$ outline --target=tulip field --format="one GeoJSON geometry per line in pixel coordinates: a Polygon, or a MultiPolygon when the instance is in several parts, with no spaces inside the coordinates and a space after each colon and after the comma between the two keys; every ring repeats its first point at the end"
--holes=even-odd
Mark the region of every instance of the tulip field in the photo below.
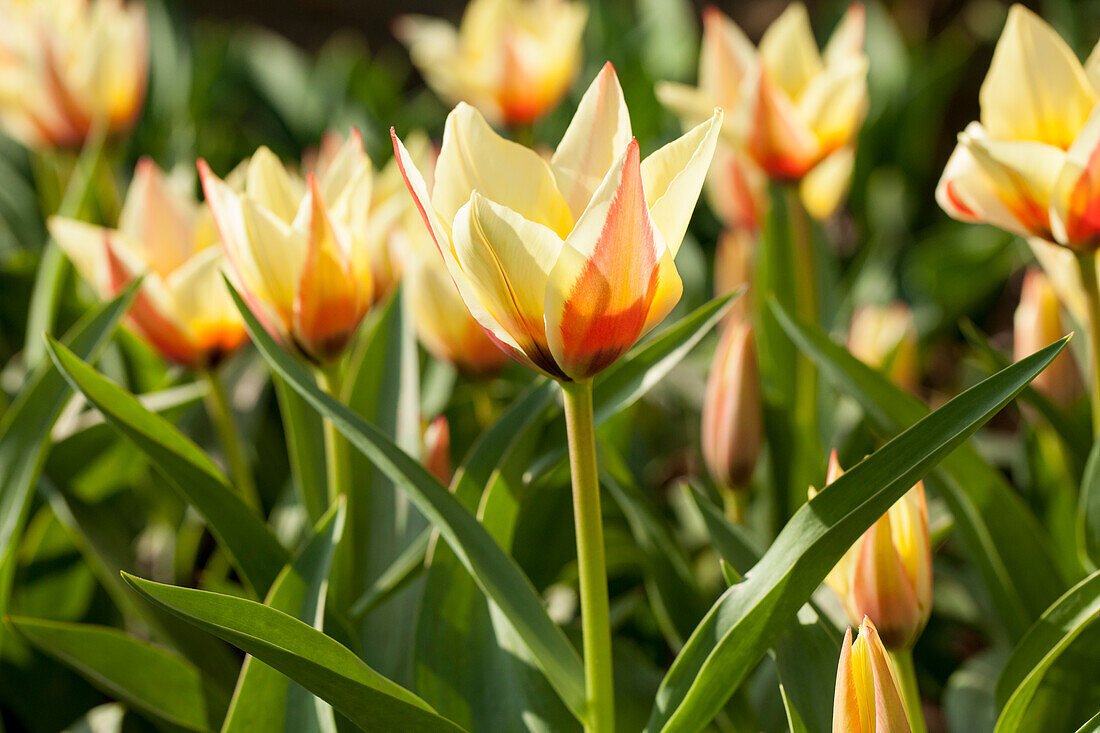
{"type": "Polygon", "coordinates": [[[1100,3],[949,0],[940,3],[641,0],[298,1],[0,0],[0,733],[219,731],[223,733],[484,732],[1088,733],[1100,728],[1100,3]]]}

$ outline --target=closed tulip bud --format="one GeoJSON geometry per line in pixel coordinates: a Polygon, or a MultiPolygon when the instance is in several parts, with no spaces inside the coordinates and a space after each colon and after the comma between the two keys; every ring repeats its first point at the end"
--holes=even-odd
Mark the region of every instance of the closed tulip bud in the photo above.
{"type": "Polygon", "coordinates": [[[34,149],[77,148],[83,144],[94,124],[104,125],[110,134],[128,130],[140,113],[145,95],[148,61],[148,26],[144,6],[136,1],[124,6],[120,0],[0,0],[0,128],[27,146],[34,149]]]}
{"type": "Polygon", "coordinates": [[[911,392],[918,390],[920,381],[919,340],[911,309],[903,302],[897,301],[887,306],[865,305],[858,307],[853,314],[849,332],[848,347],[852,354],[870,366],[881,370],[897,385],[911,392]]]}
{"type": "Polygon", "coordinates": [[[763,443],[763,410],[760,389],[760,379],[751,323],[744,322],[730,322],[724,331],[709,372],[703,401],[701,437],[703,457],[709,472],[716,482],[727,488],[740,489],[748,487],[763,443]]]}
{"type": "Polygon", "coordinates": [[[519,362],[559,380],[585,380],[605,369],[666,316],[681,296],[682,286],[674,260],[705,178],[723,116],[718,109],[709,121],[641,161],[638,143],[631,135],[628,111],[614,70],[608,63],[590,87],[549,164],[534,151],[499,137],[476,110],[462,103],[448,116],[432,193],[394,132],[394,148],[410,191],[468,310],[498,345],[519,362]]]}
{"type": "Polygon", "coordinates": [[[985,222],[1016,234],[1035,236],[1076,250],[1093,250],[1100,246],[1100,116],[1100,53],[1094,51],[1083,64],[1052,27],[1023,5],[1013,5],[979,94],[980,120],[966,126],[937,186],[937,199],[943,209],[954,218],[969,222],[985,222]]]}
{"type": "Polygon", "coordinates": [[[833,706],[833,733],[909,733],[911,728],[906,714],[898,676],[871,620],[863,619],[857,638],[853,640],[850,626],[846,631],[838,667],[833,706]]]}
{"type": "MultiPolygon", "coordinates": [[[[1051,282],[1041,270],[1032,267],[1025,275],[1020,301],[1014,316],[1014,358],[1019,360],[1060,339],[1068,333],[1063,321],[1061,307],[1051,282]]],[[[1032,385],[1057,404],[1066,407],[1073,403],[1083,390],[1080,374],[1074,361],[1072,352],[1067,349],[1057,356],[1055,360],[1032,381],[1032,385]]]]}
{"type": "Polygon", "coordinates": [[[318,364],[329,361],[342,354],[372,302],[372,252],[366,241],[371,211],[372,168],[358,133],[352,133],[333,162],[321,174],[309,173],[304,180],[287,170],[271,151],[261,147],[242,168],[239,185],[231,185],[214,175],[203,160],[199,167],[207,202],[219,230],[235,283],[254,314],[274,337],[318,364]]]}
{"type": "Polygon", "coordinates": [[[438,415],[428,424],[423,433],[424,455],[423,461],[425,468],[445,485],[450,483],[452,476],[452,465],[450,453],[450,436],[448,419],[443,415],[438,415]]]}
{"type": "Polygon", "coordinates": [[[140,160],[124,203],[117,229],[107,229],[71,219],[54,217],[47,222],[53,238],[102,297],[113,297],[137,277],[143,277],[127,323],[165,358],[188,367],[207,367],[238,346],[245,338],[244,326],[226,291],[222,275],[224,260],[210,216],[182,181],[169,180],[149,158],[140,160]]]}
{"type": "MultiPolygon", "coordinates": [[[[910,648],[927,623],[932,608],[932,568],[927,506],[923,484],[918,482],[857,540],[827,577],[826,582],[840,597],[853,623],[866,617],[872,620],[888,646],[895,649],[910,648]]],[[[844,473],[833,451],[826,481],[830,484],[844,473]]],[[[816,492],[811,488],[811,498],[816,492]]]]}
{"type": "Polygon", "coordinates": [[[457,30],[447,22],[434,18],[412,15],[399,18],[394,32],[408,47],[413,62],[436,93],[451,103],[464,101],[473,105],[492,121],[513,125],[533,122],[555,107],[568,90],[579,68],[581,59],[581,38],[587,17],[587,8],[579,3],[562,0],[471,0],[457,30]]]}
{"type": "Polygon", "coordinates": [[[719,237],[715,255],[714,288],[716,297],[727,295],[744,286],[746,290],[735,300],[726,316],[726,322],[740,321],[747,318],[750,299],[748,288],[751,282],[754,252],[757,240],[753,234],[744,230],[726,230],[719,237]]]}

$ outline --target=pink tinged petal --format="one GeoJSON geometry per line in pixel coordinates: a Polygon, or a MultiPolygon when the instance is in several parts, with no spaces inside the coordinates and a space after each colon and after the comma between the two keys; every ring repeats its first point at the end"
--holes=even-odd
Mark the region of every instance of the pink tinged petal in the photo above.
{"type": "MultiPolygon", "coordinates": [[[[1013,354],[1017,361],[1031,354],[1065,335],[1067,330],[1062,314],[1062,309],[1052,282],[1041,269],[1032,266],[1025,275],[1019,304],[1014,314],[1013,329],[1013,354]]],[[[1071,351],[1063,351],[1048,367],[1033,380],[1033,386],[1063,408],[1069,408],[1083,390],[1080,374],[1071,351]]]]}
{"type": "Polygon", "coordinates": [[[1065,162],[1056,182],[1051,204],[1051,226],[1056,242],[1077,249],[1094,249],[1100,246],[1100,102],[1094,107],[1086,124],[1067,152],[1065,162]]]}
{"type": "Polygon", "coordinates": [[[135,243],[151,270],[166,278],[194,254],[195,242],[189,211],[184,208],[191,202],[182,200],[182,195],[171,190],[164,175],[151,159],[144,157],[138,163],[119,220],[119,230],[135,243]]]}
{"type": "Polygon", "coordinates": [[[709,170],[705,189],[709,203],[717,215],[730,229],[742,231],[752,237],[761,228],[767,204],[767,176],[743,151],[721,142],[716,148],[714,162],[709,170]]]}
{"type": "Polygon", "coordinates": [[[904,647],[913,640],[923,627],[916,591],[892,541],[889,516],[883,515],[863,536],[859,542],[859,553],[853,573],[850,613],[871,618],[880,629],[885,642],[893,647],[904,647]]]}
{"type": "Polygon", "coordinates": [[[637,141],[632,141],[617,164],[610,170],[567,240],[549,278],[546,297],[546,330],[550,349],[561,368],[570,379],[579,380],[594,376],[628,350],[643,332],[659,290],[665,288],[670,297],[679,295],[679,278],[673,266],[665,266],[663,273],[658,265],[669,252],[649,213],[643,190],[637,141]],[[671,280],[675,283],[662,285],[661,277],[671,280]]]}
{"type": "Polygon", "coordinates": [[[729,323],[723,334],[708,375],[702,411],[702,452],[709,471],[715,480],[725,486],[735,489],[747,487],[751,478],[763,443],[763,419],[758,368],[751,323],[729,323]]]}
{"type": "Polygon", "coordinates": [[[821,150],[816,136],[801,117],[799,112],[788,96],[771,81],[767,73],[761,67],[749,111],[749,130],[746,142],[746,148],[757,164],[776,180],[787,181],[799,179],[817,163],[821,156],[821,150]]]}
{"type": "Polygon", "coordinates": [[[851,628],[846,629],[839,661],[834,691],[833,716],[832,733],[873,733],[873,729],[869,729],[864,726],[860,712],[860,699],[856,681],[856,675],[853,665],[853,642],[851,628]]]}
{"type": "Polygon", "coordinates": [[[726,15],[715,6],[708,6],[703,12],[703,35],[699,68],[699,88],[710,98],[705,112],[716,104],[733,109],[739,101],[745,81],[756,65],[756,51],[751,42],[740,28],[726,15]]]}
{"type": "Polygon", "coordinates": [[[835,28],[823,52],[823,59],[827,65],[835,64],[847,58],[862,56],[864,52],[864,45],[866,30],[866,11],[862,2],[853,2],[848,8],[840,23],[835,28]]]}
{"type": "Polygon", "coordinates": [[[874,726],[873,730],[879,733],[910,733],[911,729],[902,699],[897,675],[875,628],[871,622],[864,620],[860,632],[861,639],[865,644],[871,673],[873,677],[874,726]]]}
{"type": "Polygon", "coordinates": [[[592,195],[607,173],[624,152],[631,139],[631,125],[623,93],[613,66],[608,61],[584,94],[576,112],[553,156],[551,166],[559,189],[564,196],[574,219],[578,219],[587,207],[592,195]]]}

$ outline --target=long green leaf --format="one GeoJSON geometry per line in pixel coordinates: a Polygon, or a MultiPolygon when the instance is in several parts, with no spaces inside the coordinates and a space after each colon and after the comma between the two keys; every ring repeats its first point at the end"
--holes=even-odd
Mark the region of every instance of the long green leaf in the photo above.
{"type": "Polygon", "coordinates": [[[291,473],[302,504],[311,522],[317,522],[324,514],[328,503],[322,420],[318,414],[307,405],[299,395],[276,376],[272,379],[276,392],[285,433],[291,473]]]}
{"type": "Polygon", "coordinates": [[[144,597],[236,646],[286,675],[331,705],[364,731],[456,731],[462,729],[437,715],[420,698],[374,671],[348,649],[309,625],[273,608],[245,599],[204,591],[165,585],[124,574],[124,578],[144,597]]]}
{"type": "MultiPolygon", "coordinates": [[[[1046,536],[1037,520],[999,473],[984,462],[972,447],[963,445],[929,476],[925,485],[943,498],[954,516],[957,529],[970,556],[979,570],[1004,625],[1011,638],[1017,638],[1065,588],[1046,536]]],[[[776,317],[798,346],[818,364],[823,375],[858,401],[870,419],[882,433],[889,435],[905,429],[928,414],[928,409],[915,398],[863,363],[818,331],[796,322],[778,304],[772,304],[776,317]]]]}
{"type": "Polygon", "coordinates": [[[1078,529],[1077,536],[1079,552],[1096,566],[1100,566],[1100,435],[1088,455],[1081,482],[1078,515],[1078,529]]]}
{"type": "Polygon", "coordinates": [[[192,731],[208,731],[214,727],[224,711],[227,699],[204,684],[203,676],[195,666],[178,655],[133,638],[117,629],[86,624],[67,623],[25,618],[11,618],[10,622],[21,635],[44,652],[71,667],[106,693],[164,721],[192,731]]]}
{"type": "Polygon", "coordinates": [[[997,700],[1003,706],[995,729],[996,733],[1007,733],[1020,730],[1020,723],[1046,672],[1081,633],[1100,616],[1100,570],[1084,579],[1068,591],[1052,605],[1028,631],[1015,648],[1003,670],[997,684],[997,700]]]}
{"type": "Polygon", "coordinates": [[[1077,733],[1097,733],[1100,729],[1100,712],[1099,712],[1087,721],[1078,729],[1077,733]]]}
{"type": "Polygon", "coordinates": [[[697,730],[705,726],[721,708],[845,552],[866,529],[924,475],[1012,399],[1031,379],[1046,367],[1067,342],[1065,338],[976,385],[920,421],[853,468],[796,512],[768,550],[742,582],[731,587],[717,602],[693,634],[662,683],[647,730],[697,730]]]}
{"type": "Polygon", "coordinates": [[[241,312],[253,341],[272,368],[320,412],[329,418],[354,447],[365,455],[400,487],[430,520],[486,593],[507,617],[536,658],[542,671],[576,716],[583,717],[586,711],[582,664],[579,656],[562,631],[549,617],[537,593],[521,570],[468,511],[422,466],[376,429],[318,388],[299,364],[279,348],[254,317],[234,289],[231,294],[241,312]]]}
{"type": "Polygon", "coordinates": [[[51,358],[73,386],[101,411],[111,424],[148,455],[164,479],[205,518],[212,532],[227,552],[245,580],[258,595],[265,595],[275,578],[289,559],[288,554],[261,519],[248,507],[205,453],[167,421],[144,407],[133,395],[105,378],[67,349],[51,339],[48,349],[51,358]]]}

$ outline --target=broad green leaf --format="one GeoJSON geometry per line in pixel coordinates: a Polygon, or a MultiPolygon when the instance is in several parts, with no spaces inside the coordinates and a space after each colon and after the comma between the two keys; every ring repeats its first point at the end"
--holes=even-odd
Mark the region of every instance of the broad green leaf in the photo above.
{"type": "Polygon", "coordinates": [[[206,685],[200,671],[180,656],[136,639],[114,628],[16,617],[9,621],[19,633],[42,651],[71,667],[106,693],[166,722],[194,731],[207,731],[216,726],[224,711],[227,700],[206,685]]]}
{"type": "MultiPolygon", "coordinates": [[[[207,385],[202,382],[196,381],[137,396],[139,402],[150,411],[161,415],[174,414],[201,403],[208,391],[207,385]]],[[[108,433],[114,438],[118,433],[109,427],[99,411],[94,409],[70,414],[68,409],[51,430],[51,435],[55,449],[67,441],[81,437],[85,433],[102,429],[104,433],[108,433]]]]}
{"type": "MultiPolygon", "coordinates": [[[[983,579],[1004,627],[1012,638],[1018,638],[1065,587],[1053,557],[1049,541],[1038,522],[1000,473],[985,463],[972,447],[963,445],[929,476],[924,485],[945,500],[956,522],[956,529],[983,579]]],[[[818,331],[796,322],[777,304],[774,314],[801,349],[819,365],[823,374],[841,389],[857,400],[878,430],[886,435],[902,431],[928,414],[927,408],[918,400],[860,361],[818,331]]]]}
{"type": "Polygon", "coordinates": [[[992,733],[997,715],[997,705],[995,699],[995,688],[998,676],[1003,668],[1008,653],[1003,646],[997,646],[982,651],[968,658],[949,677],[943,693],[943,708],[948,730],[970,733],[992,733]]]}
{"type": "Polygon", "coordinates": [[[371,459],[377,469],[387,474],[409,497],[438,530],[484,591],[500,608],[538,661],[540,667],[563,700],[576,716],[583,717],[585,709],[582,663],[579,656],[564,634],[549,617],[537,593],[521,570],[468,511],[422,466],[378,430],[318,388],[300,365],[278,347],[256,320],[235,290],[231,294],[241,312],[253,341],[271,367],[320,412],[330,419],[355,448],[371,459]]]}
{"type": "Polygon", "coordinates": [[[1100,729],[1100,712],[1099,712],[1087,721],[1078,729],[1077,733],[1097,733],[1100,729]]]}
{"type": "Polygon", "coordinates": [[[302,398],[281,379],[275,376],[271,379],[275,388],[285,434],[289,461],[295,488],[311,522],[317,522],[325,512],[328,504],[323,424],[319,415],[306,404],[302,398]]]}
{"type": "Polygon", "coordinates": [[[798,611],[853,542],[927,472],[1008,403],[1032,378],[1048,365],[1066,343],[1065,338],[972,387],[920,421],[860,463],[797,511],[746,578],[723,594],[692,635],[663,681],[647,730],[699,730],[713,718],[767,650],[794,619],[798,611]]]}
{"type": "Polygon", "coordinates": [[[121,432],[147,454],[167,483],[171,486],[205,518],[212,532],[229,555],[245,580],[259,596],[266,594],[275,578],[290,557],[261,519],[248,507],[205,453],[163,418],[145,409],[134,396],[105,378],[63,346],[52,340],[48,347],[51,358],[69,381],[121,432]]]}
{"type": "Polygon", "coordinates": [[[1014,649],[997,683],[997,700],[1003,706],[995,728],[996,733],[1007,733],[1019,730],[1021,721],[1046,672],[1081,633],[1100,616],[1100,570],[1078,583],[1054,603],[1027,632],[1014,649]]]}
{"type": "Polygon", "coordinates": [[[1089,454],[1081,482],[1078,515],[1078,547],[1082,556],[1092,562],[1094,566],[1100,566],[1100,439],[1099,437],[1089,454]]]}
{"type": "MultiPolygon", "coordinates": [[[[285,675],[250,655],[244,662],[229,712],[222,728],[222,733],[237,733],[260,730],[333,731],[331,711],[318,706],[313,696],[289,680],[285,675]]],[[[314,530],[313,536],[294,560],[283,569],[273,584],[264,602],[266,606],[283,612],[319,630],[322,626],[328,578],[336,546],[344,529],[345,505],[341,500],[321,518],[314,530]]]]}
{"type": "Polygon", "coordinates": [[[432,534],[430,529],[425,529],[421,533],[366,590],[352,606],[349,612],[353,619],[359,618],[391,597],[413,579],[418,576],[423,569],[432,534]]]}
{"type": "Polygon", "coordinates": [[[328,703],[363,730],[438,731],[456,731],[462,729],[437,715],[420,698],[374,671],[348,649],[316,629],[280,611],[249,600],[210,592],[165,585],[124,574],[124,578],[144,597],[232,644],[281,672],[328,703]]]}

